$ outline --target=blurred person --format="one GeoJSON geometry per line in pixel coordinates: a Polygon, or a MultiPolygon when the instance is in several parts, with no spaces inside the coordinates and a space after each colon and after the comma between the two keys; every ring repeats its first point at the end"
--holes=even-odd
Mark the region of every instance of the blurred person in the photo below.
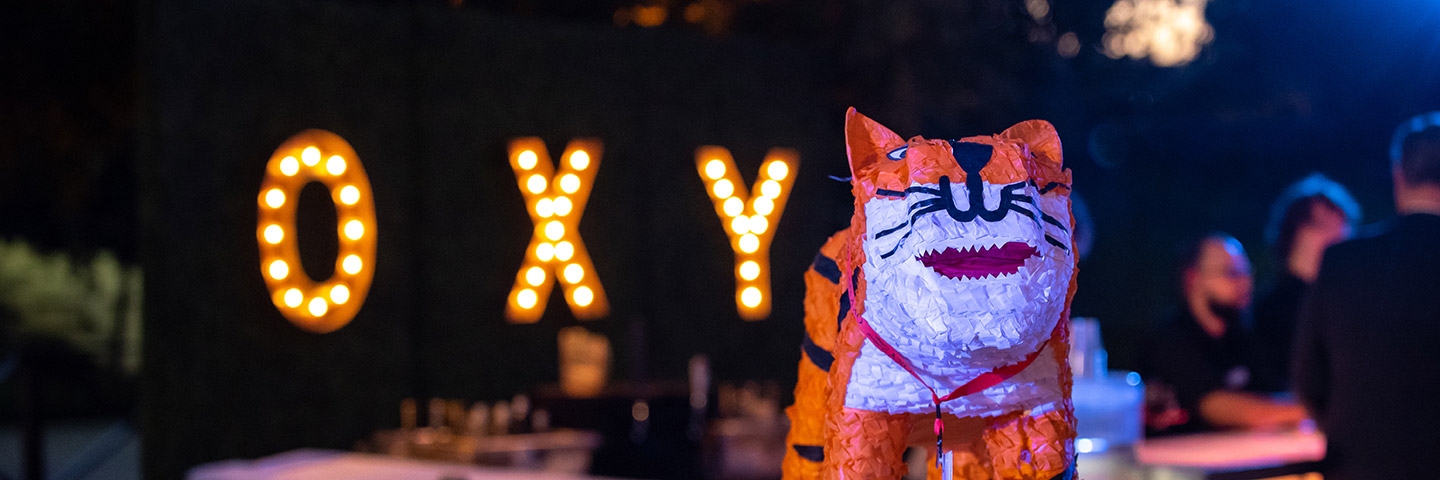
{"type": "Polygon", "coordinates": [[[1415,478],[1434,478],[1436,468],[1425,458],[1440,451],[1440,410],[1431,405],[1440,397],[1440,112],[1432,112],[1403,123],[1397,130],[1391,149],[1391,167],[1396,209],[1401,216],[1374,234],[1338,244],[1325,251],[1318,276],[1302,307],[1295,338],[1293,362],[1296,393],[1326,434],[1327,452],[1320,469],[1327,480],[1415,478]]]}
{"type": "Polygon", "coordinates": [[[1361,217],[1360,206],[1342,185],[1316,172],[1288,186],[1272,204],[1270,220],[1266,230],[1266,239],[1273,249],[1280,267],[1279,273],[1256,303],[1254,311],[1254,336],[1258,349],[1257,368],[1264,369],[1282,385],[1288,385],[1289,362],[1296,322],[1303,296],[1318,274],[1322,254],[1330,246],[1350,238],[1361,217]]]}
{"type": "Polygon", "coordinates": [[[1181,260],[1182,306],[1151,336],[1152,342],[1143,354],[1141,369],[1147,383],[1147,424],[1152,434],[1189,433],[1228,428],[1274,428],[1297,424],[1306,417],[1304,410],[1295,403],[1271,398],[1268,394],[1284,389],[1274,378],[1266,378],[1254,369],[1256,350],[1245,320],[1251,300],[1252,280],[1250,264],[1239,241],[1227,234],[1213,233],[1200,238],[1187,248],[1181,260]]]}

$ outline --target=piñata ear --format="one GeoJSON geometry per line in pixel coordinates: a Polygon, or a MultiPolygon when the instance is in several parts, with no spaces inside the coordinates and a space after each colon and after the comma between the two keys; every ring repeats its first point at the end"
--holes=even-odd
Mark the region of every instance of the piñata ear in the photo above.
{"type": "Polygon", "coordinates": [[[1025,144],[1036,157],[1046,159],[1058,165],[1063,163],[1063,155],[1061,143],[1058,134],[1052,124],[1044,120],[1029,120],[1017,124],[1003,131],[1000,136],[1020,141],[1025,144]]]}
{"type": "Polygon", "coordinates": [[[906,144],[905,140],[887,128],[857,112],[855,108],[851,107],[847,110],[845,127],[847,152],[851,170],[852,178],[860,178],[860,172],[876,162],[885,161],[887,153],[906,144]]]}

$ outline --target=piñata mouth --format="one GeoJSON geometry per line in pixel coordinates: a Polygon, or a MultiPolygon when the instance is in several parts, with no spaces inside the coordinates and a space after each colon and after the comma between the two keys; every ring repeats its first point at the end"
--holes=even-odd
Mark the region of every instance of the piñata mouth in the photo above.
{"type": "Polygon", "coordinates": [[[1025,243],[1012,241],[998,246],[976,247],[966,247],[959,250],[949,247],[937,252],[928,252],[919,256],[918,260],[927,267],[946,277],[961,280],[1002,276],[1016,273],[1024,264],[1025,260],[1037,255],[1037,249],[1025,243]]]}

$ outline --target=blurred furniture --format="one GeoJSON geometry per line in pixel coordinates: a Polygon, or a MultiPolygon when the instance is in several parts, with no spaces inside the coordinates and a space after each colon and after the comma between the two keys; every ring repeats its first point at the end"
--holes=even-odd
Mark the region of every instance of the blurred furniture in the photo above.
{"type": "Polygon", "coordinates": [[[397,457],[503,467],[521,470],[576,474],[588,472],[594,450],[600,445],[601,439],[598,433],[589,431],[559,430],[546,432],[500,435],[467,435],[450,433],[447,428],[419,428],[381,431],[376,433],[365,450],[397,457]]]}
{"type": "Polygon", "coordinates": [[[681,479],[691,480],[704,477],[699,454],[705,410],[692,407],[689,385],[684,382],[612,382],[596,392],[582,396],[569,396],[559,384],[539,385],[533,392],[534,409],[549,411],[550,425],[557,428],[570,428],[599,432],[602,444],[596,449],[590,470],[593,474],[632,478],[681,479]]]}
{"type": "Polygon", "coordinates": [[[780,478],[781,467],[786,450],[785,439],[789,429],[788,422],[780,408],[780,386],[774,382],[752,382],[739,385],[721,384],[717,390],[716,418],[710,421],[703,440],[702,456],[705,467],[705,478],[716,480],[743,480],[780,478]]]}
{"type": "Polygon", "coordinates": [[[270,479],[299,480],[328,480],[333,479],[366,480],[582,480],[599,478],[577,474],[512,470],[454,463],[398,458],[383,455],[323,450],[303,449],[283,453],[255,460],[231,460],[197,466],[189,471],[186,478],[190,480],[266,480],[270,479]]]}

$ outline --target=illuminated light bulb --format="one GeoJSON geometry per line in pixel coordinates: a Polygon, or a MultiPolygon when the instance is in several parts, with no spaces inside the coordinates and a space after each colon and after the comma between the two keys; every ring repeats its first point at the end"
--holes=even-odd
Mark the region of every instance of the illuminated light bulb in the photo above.
{"type": "Polygon", "coordinates": [[[304,297],[303,293],[299,289],[291,288],[284,293],[283,300],[286,306],[293,308],[297,308],[303,303],[304,297]]]}
{"type": "Polygon", "coordinates": [[[776,160],[770,163],[766,170],[769,177],[778,180],[783,180],[788,176],[789,168],[785,162],[776,160]]]}
{"type": "Polygon", "coordinates": [[[768,221],[766,217],[757,215],[757,216],[750,217],[749,225],[749,231],[758,235],[764,235],[768,229],[768,221]]]}
{"type": "Polygon", "coordinates": [[[755,280],[760,275],[761,269],[757,262],[752,260],[744,261],[739,268],[739,274],[741,278],[747,281],[755,280]]]}
{"type": "Polygon", "coordinates": [[[301,158],[304,164],[312,167],[318,164],[320,157],[319,149],[313,146],[309,146],[302,150],[301,158]]]}
{"type": "Polygon", "coordinates": [[[276,260],[271,262],[268,269],[269,274],[273,280],[282,280],[288,277],[289,271],[288,264],[282,260],[276,260]]]}
{"type": "Polygon", "coordinates": [[[734,234],[741,235],[749,233],[750,229],[749,222],[749,218],[743,215],[741,215],[733,218],[730,225],[734,234]]]}
{"type": "Polygon", "coordinates": [[[522,290],[517,294],[516,299],[517,304],[523,309],[529,309],[534,308],[538,300],[538,297],[535,291],[527,288],[522,290]]]}
{"type": "Polygon", "coordinates": [[[326,163],[326,171],[333,176],[337,176],[343,174],[347,166],[345,161],[340,155],[336,155],[329,158],[326,163]]]}
{"type": "Polygon", "coordinates": [[[563,192],[569,194],[573,194],[577,192],[581,185],[580,179],[575,174],[566,174],[561,177],[559,185],[563,192]]]}
{"type": "Polygon", "coordinates": [[[311,299],[308,305],[308,310],[311,315],[315,317],[322,317],[328,310],[328,305],[324,298],[316,297],[311,299]]]}
{"type": "Polygon", "coordinates": [[[527,171],[533,169],[537,164],[538,158],[535,152],[531,150],[523,150],[518,156],[518,163],[521,169],[527,171]]]}
{"type": "Polygon", "coordinates": [[[760,290],[756,287],[751,286],[744,289],[741,295],[741,301],[744,306],[751,308],[757,307],[763,301],[763,295],[760,290]]]}
{"type": "Polygon", "coordinates": [[[343,305],[350,299],[350,290],[344,285],[335,285],[330,292],[330,298],[332,302],[338,305],[343,305]]]}
{"type": "Polygon", "coordinates": [[[580,282],[584,276],[584,268],[577,264],[568,264],[563,271],[563,276],[567,283],[574,284],[580,282]]]}
{"type": "Polygon", "coordinates": [[[759,239],[754,233],[747,233],[742,235],[738,242],[741,250],[745,253],[753,253],[759,249],[759,239]]]}
{"type": "Polygon", "coordinates": [[[363,269],[363,262],[359,256],[351,254],[345,257],[342,261],[342,270],[348,274],[353,275],[357,274],[363,269]]]}
{"type": "Polygon", "coordinates": [[[555,255],[555,247],[549,243],[541,243],[536,247],[535,254],[537,259],[543,262],[547,262],[553,259],[555,255]]]}
{"type": "Polygon", "coordinates": [[[593,292],[589,287],[581,286],[575,289],[572,295],[572,297],[576,305],[583,307],[589,306],[593,302],[594,296],[593,292]]]}
{"type": "Polygon", "coordinates": [[[551,221],[545,226],[544,231],[546,237],[553,241],[554,240],[558,240],[564,236],[565,232],[565,227],[560,221],[551,221]]]}
{"type": "Polygon", "coordinates": [[[359,220],[349,220],[344,227],[344,232],[347,238],[351,240],[358,240],[364,235],[365,227],[363,223],[359,220]]]}
{"type": "Polygon", "coordinates": [[[279,208],[284,205],[286,198],[285,192],[278,188],[272,188],[265,193],[265,203],[271,208],[279,208]]]}
{"type": "Polygon", "coordinates": [[[569,198],[564,196],[560,196],[554,199],[554,214],[560,216],[567,216],[573,209],[573,204],[569,198]]]}
{"type": "Polygon", "coordinates": [[[772,199],[778,198],[781,193],[781,185],[776,180],[765,180],[761,185],[761,194],[772,199]]]}
{"type": "Polygon", "coordinates": [[[538,200],[535,207],[536,214],[542,218],[550,218],[554,213],[554,205],[551,199],[547,198],[543,198],[538,200]]]}
{"type": "Polygon", "coordinates": [[[587,152],[580,150],[576,150],[570,157],[570,164],[573,169],[579,171],[585,170],[590,165],[590,157],[587,152]]]}
{"type": "Polygon", "coordinates": [[[529,192],[533,194],[539,194],[545,191],[548,183],[546,179],[541,175],[537,174],[535,175],[531,175],[527,180],[526,187],[529,192]]]}
{"type": "Polygon", "coordinates": [[[772,213],[774,209],[774,202],[770,197],[763,196],[756,197],[753,201],[753,207],[756,213],[760,215],[768,215],[772,213]]]}
{"type": "Polygon", "coordinates": [[[273,245],[280,243],[284,237],[284,232],[283,228],[275,224],[271,224],[264,229],[263,236],[266,242],[273,245]]]}
{"type": "Polygon", "coordinates": [[[533,286],[539,286],[545,281],[546,277],[545,270],[540,267],[536,266],[528,269],[526,273],[526,282],[533,286]]]}
{"type": "Polygon", "coordinates": [[[574,247],[572,243],[568,241],[560,241],[555,247],[554,256],[561,261],[568,261],[574,256],[574,247]]]}
{"type": "Polygon", "coordinates": [[[712,186],[712,193],[719,198],[727,198],[732,196],[734,192],[734,185],[727,179],[720,179],[712,186]]]}
{"type": "Polygon", "coordinates": [[[342,203],[348,206],[354,206],[359,200],[360,196],[360,192],[358,188],[352,185],[345,185],[340,191],[340,199],[342,203]]]}
{"type": "Polygon", "coordinates": [[[286,176],[293,176],[297,174],[299,170],[299,162],[294,156],[288,156],[280,161],[279,167],[282,174],[286,176]]]}
{"type": "Polygon", "coordinates": [[[742,213],[744,208],[743,201],[735,197],[729,197],[723,203],[723,210],[726,215],[733,217],[742,213]]]}
{"type": "Polygon", "coordinates": [[[727,169],[723,161],[719,159],[711,159],[706,164],[704,168],[706,176],[711,180],[715,180],[719,179],[725,175],[727,169]]]}

